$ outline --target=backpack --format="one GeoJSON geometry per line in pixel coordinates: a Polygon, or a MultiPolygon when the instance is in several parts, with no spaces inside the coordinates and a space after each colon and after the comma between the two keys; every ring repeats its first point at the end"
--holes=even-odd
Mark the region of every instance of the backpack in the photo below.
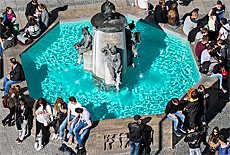
{"type": "Polygon", "coordinates": [[[3,107],[5,108],[9,108],[9,96],[7,94],[2,101],[3,107]]]}
{"type": "Polygon", "coordinates": [[[207,61],[203,62],[200,66],[200,67],[199,71],[204,74],[207,74],[209,70],[209,67],[211,63],[210,61],[207,61]]]}

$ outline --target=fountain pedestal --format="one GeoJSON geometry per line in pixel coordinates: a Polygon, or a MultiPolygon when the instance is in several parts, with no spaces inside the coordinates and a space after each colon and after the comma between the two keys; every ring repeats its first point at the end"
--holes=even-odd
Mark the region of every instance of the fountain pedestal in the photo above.
{"type": "Polygon", "coordinates": [[[105,79],[105,83],[108,85],[114,85],[114,80],[111,76],[109,72],[109,70],[106,64],[108,63],[105,53],[102,53],[101,50],[103,48],[108,44],[111,45],[115,45],[117,49],[121,56],[122,67],[122,75],[124,75],[126,73],[127,69],[127,57],[126,44],[125,29],[124,27],[121,31],[117,32],[110,33],[108,32],[104,32],[99,30],[95,30],[94,33],[93,42],[92,67],[92,71],[95,76],[100,78],[105,79]]]}

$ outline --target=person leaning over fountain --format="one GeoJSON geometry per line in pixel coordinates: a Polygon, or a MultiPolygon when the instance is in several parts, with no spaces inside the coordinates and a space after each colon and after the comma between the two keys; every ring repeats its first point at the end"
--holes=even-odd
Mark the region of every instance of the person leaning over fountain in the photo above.
{"type": "MultiPolygon", "coordinates": [[[[4,77],[3,88],[2,87],[1,91],[4,91],[4,95],[8,95],[9,91],[10,88],[12,84],[20,83],[21,81],[25,80],[25,78],[22,66],[19,62],[17,62],[15,58],[11,58],[10,61],[11,66],[12,64],[12,71],[10,73],[5,75],[4,77]]],[[[5,96],[1,97],[4,98],[4,97],[5,96]]]]}
{"type": "Polygon", "coordinates": [[[177,129],[178,123],[179,123],[178,120],[177,116],[178,118],[179,116],[182,122],[181,121],[181,125],[179,129],[181,130],[181,132],[185,133],[187,132],[183,129],[183,125],[184,123],[185,117],[182,113],[182,111],[178,111],[178,109],[179,99],[175,98],[171,100],[167,103],[166,107],[165,112],[168,118],[171,118],[169,119],[173,120],[174,124],[174,131],[175,133],[178,137],[181,136],[177,129]]]}
{"type": "Polygon", "coordinates": [[[70,129],[67,135],[67,138],[63,141],[68,142],[69,139],[78,120],[79,114],[75,112],[76,107],[77,108],[81,108],[82,107],[80,103],[76,101],[76,98],[72,96],[69,98],[68,109],[67,116],[60,126],[59,129],[59,135],[58,140],[62,140],[63,134],[64,134],[64,130],[67,124],[70,125],[70,129]]]}
{"type": "Polygon", "coordinates": [[[76,108],[75,110],[80,116],[80,117],[73,131],[76,138],[78,142],[78,144],[75,149],[76,150],[82,150],[84,148],[83,144],[84,136],[86,135],[93,123],[91,116],[91,115],[86,108],[82,107],[83,108],[76,108]]]}

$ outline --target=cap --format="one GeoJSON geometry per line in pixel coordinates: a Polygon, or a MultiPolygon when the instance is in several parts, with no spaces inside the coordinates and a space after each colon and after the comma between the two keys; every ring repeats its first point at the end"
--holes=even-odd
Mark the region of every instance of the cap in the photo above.
{"type": "Polygon", "coordinates": [[[139,115],[135,115],[134,118],[135,121],[137,121],[142,117],[139,115]]]}

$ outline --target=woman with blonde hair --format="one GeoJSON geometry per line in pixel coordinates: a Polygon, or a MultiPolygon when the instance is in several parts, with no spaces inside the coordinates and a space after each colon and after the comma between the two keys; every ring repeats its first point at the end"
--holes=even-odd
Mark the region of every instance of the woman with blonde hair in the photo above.
{"type": "Polygon", "coordinates": [[[66,117],[67,115],[67,105],[61,97],[58,97],[55,102],[54,107],[55,113],[55,117],[52,123],[53,129],[54,127],[55,132],[52,137],[51,140],[53,140],[58,138],[58,131],[59,127],[66,117]]]}

